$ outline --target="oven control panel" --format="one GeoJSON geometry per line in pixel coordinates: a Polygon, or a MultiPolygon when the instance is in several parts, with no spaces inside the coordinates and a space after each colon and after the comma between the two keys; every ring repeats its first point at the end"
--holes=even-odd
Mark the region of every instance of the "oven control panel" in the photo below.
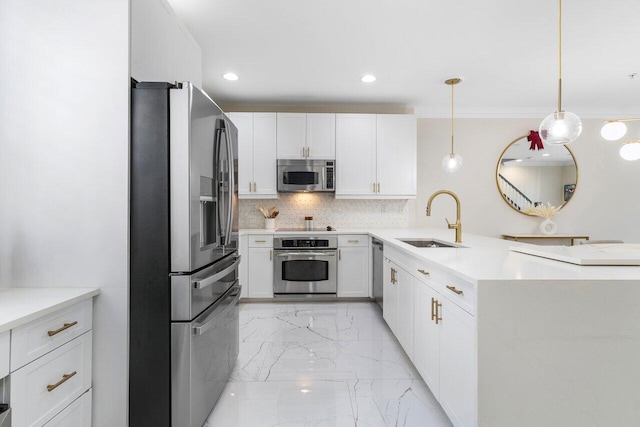
{"type": "Polygon", "coordinates": [[[329,249],[333,249],[337,248],[337,237],[283,237],[283,238],[274,238],[274,249],[294,248],[301,249],[307,248],[312,249],[318,248],[329,249]]]}

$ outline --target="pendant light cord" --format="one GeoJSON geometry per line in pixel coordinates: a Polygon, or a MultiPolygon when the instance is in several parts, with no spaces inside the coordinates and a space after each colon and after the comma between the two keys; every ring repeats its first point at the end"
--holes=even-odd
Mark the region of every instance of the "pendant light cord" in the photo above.
{"type": "Polygon", "coordinates": [[[455,84],[451,84],[451,137],[451,154],[453,157],[454,153],[454,88],[455,84]]]}
{"type": "Polygon", "coordinates": [[[558,82],[558,104],[557,111],[559,114],[562,110],[561,104],[562,106],[562,0],[558,0],[559,9],[558,18],[558,53],[559,51],[558,60],[558,73],[559,77],[558,82]]]}

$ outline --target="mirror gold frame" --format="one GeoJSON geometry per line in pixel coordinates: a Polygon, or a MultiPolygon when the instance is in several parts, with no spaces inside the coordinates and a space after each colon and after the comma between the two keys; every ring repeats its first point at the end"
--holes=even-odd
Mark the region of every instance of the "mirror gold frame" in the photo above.
{"type": "MultiPolygon", "coordinates": [[[[506,196],[500,185],[500,169],[504,157],[507,152],[514,144],[523,139],[527,138],[530,134],[525,134],[511,141],[502,152],[497,163],[495,177],[497,188],[502,198],[508,206],[518,213],[529,216],[530,214],[518,209],[506,196]]],[[[564,201],[564,203],[558,206],[559,210],[565,207],[573,198],[578,187],[579,175],[579,168],[574,153],[566,145],[562,146],[566,149],[571,156],[575,167],[575,185],[574,194],[569,199],[564,201]]]]}

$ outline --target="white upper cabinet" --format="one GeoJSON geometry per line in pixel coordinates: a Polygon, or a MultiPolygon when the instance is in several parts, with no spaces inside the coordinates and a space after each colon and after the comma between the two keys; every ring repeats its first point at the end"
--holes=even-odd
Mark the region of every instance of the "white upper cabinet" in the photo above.
{"type": "Polygon", "coordinates": [[[335,159],[335,114],[320,113],[316,114],[298,113],[277,113],[277,159],[320,159],[331,160],[335,159]]]}
{"type": "Polygon", "coordinates": [[[336,114],[336,198],[345,198],[367,196],[375,197],[376,165],[376,116],[369,114],[336,114]]]}
{"type": "Polygon", "coordinates": [[[337,114],[336,119],[336,198],[407,199],[416,198],[416,187],[417,133],[415,116],[406,115],[337,114]]]}
{"type": "Polygon", "coordinates": [[[335,151],[336,143],[336,115],[324,113],[306,114],[307,118],[307,131],[306,135],[307,151],[307,158],[312,159],[334,160],[336,155],[335,151]]]}
{"type": "Polygon", "coordinates": [[[277,198],[276,161],[276,113],[229,113],[229,117],[238,129],[238,186],[239,198],[277,198]]]}
{"type": "Polygon", "coordinates": [[[381,185],[377,189],[379,196],[404,196],[408,198],[416,196],[417,166],[417,125],[415,115],[377,115],[377,182],[381,185]]]}

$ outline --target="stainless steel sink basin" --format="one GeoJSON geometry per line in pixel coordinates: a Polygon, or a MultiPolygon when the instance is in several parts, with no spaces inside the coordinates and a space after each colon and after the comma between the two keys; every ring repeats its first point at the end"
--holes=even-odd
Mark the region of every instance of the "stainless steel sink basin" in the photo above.
{"type": "Polygon", "coordinates": [[[428,238],[416,238],[412,239],[397,239],[402,242],[419,248],[461,248],[465,246],[463,246],[428,238]]]}

